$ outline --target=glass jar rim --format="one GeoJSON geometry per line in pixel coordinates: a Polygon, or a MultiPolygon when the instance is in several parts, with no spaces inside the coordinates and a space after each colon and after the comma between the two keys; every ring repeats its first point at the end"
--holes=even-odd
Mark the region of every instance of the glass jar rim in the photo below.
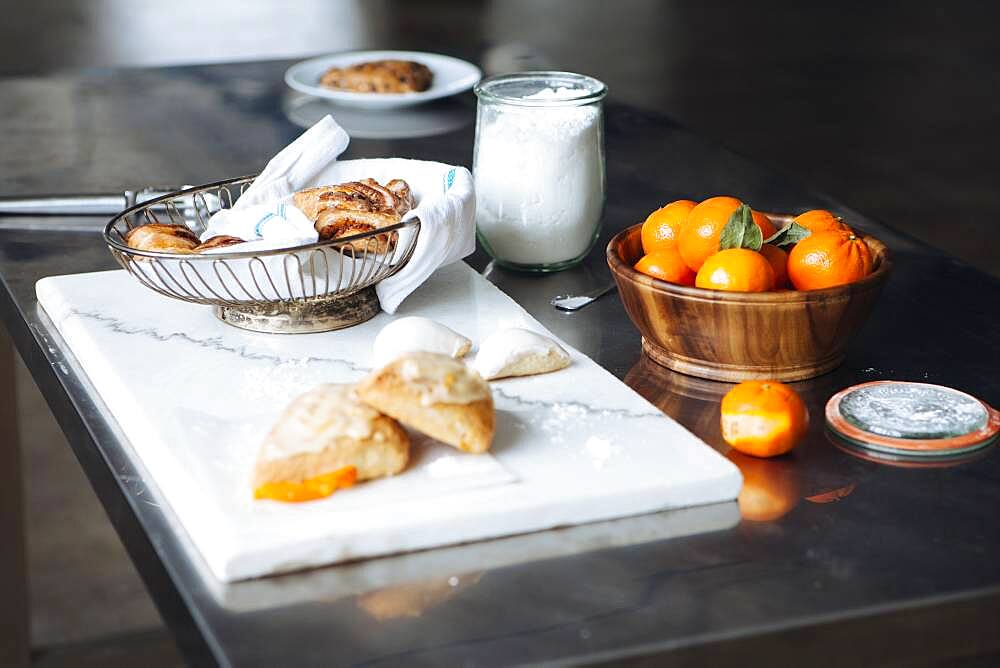
{"type": "Polygon", "coordinates": [[[481,80],[473,89],[478,99],[512,105],[531,107],[566,107],[581,106],[598,102],[607,96],[608,88],[603,82],[591,76],[565,71],[525,71],[496,75],[481,80]],[[504,95],[492,90],[504,84],[520,82],[551,82],[558,85],[559,80],[583,91],[583,95],[570,98],[540,98],[530,99],[522,96],[504,95]]]}

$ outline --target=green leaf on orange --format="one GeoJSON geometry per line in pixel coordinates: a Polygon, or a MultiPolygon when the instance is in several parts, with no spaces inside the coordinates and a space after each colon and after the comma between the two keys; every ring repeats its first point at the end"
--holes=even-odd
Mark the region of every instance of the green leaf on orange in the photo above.
{"type": "Polygon", "coordinates": [[[793,245],[809,236],[811,232],[809,229],[794,222],[791,222],[783,227],[770,237],[764,240],[765,243],[780,247],[793,245]]]}
{"type": "Polygon", "coordinates": [[[735,248],[744,248],[759,251],[763,243],[763,236],[761,231],[754,221],[750,207],[742,203],[731,215],[721,234],[719,249],[723,250],[735,248]]]}

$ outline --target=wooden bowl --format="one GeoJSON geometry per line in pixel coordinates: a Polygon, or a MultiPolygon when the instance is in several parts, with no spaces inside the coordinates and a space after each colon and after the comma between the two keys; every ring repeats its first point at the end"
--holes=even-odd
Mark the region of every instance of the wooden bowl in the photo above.
{"type": "MultiPolygon", "coordinates": [[[[735,382],[752,379],[801,380],[827,373],[842,363],[848,343],[870,313],[892,267],[887,247],[873,237],[863,236],[873,255],[873,272],[859,282],[820,290],[752,293],[728,292],[676,285],[643,274],[632,268],[643,254],[640,237],[641,225],[634,225],[613,237],[607,247],[607,259],[628,315],[642,335],[642,350],[654,361],[678,372],[713,380],[735,382]]],[[[781,223],[787,216],[768,214],[774,220],[781,223]]]]}

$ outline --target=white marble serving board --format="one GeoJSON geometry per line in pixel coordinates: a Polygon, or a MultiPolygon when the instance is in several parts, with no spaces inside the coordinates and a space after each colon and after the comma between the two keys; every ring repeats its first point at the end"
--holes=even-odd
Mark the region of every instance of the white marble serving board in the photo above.
{"type": "Polygon", "coordinates": [[[156,295],[122,271],[50,277],[37,282],[37,297],[126,436],[138,458],[213,573],[221,581],[231,581],[312,566],[734,499],[742,482],[737,468],[587,357],[570,347],[572,366],[557,373],[492,382],[497,411],[497,432],[491,456],[466,455],[423,440],[414,444],[414,465],[393,479],[362,484],[319,501],[296,505],[252,500],[248,477],[259,443],[289,400],[319,382],[355,382],[368,372],[372,338],[393,316],[422,315],[440,321],[476,342],[502,327],[523,327],[549,333],[505,294],[462,262],[439,270],[392,316],[383,313],[365,324],[336,332],[301,335],[269,335],[244,331],[219,322],[209,309],[156,295]]]}

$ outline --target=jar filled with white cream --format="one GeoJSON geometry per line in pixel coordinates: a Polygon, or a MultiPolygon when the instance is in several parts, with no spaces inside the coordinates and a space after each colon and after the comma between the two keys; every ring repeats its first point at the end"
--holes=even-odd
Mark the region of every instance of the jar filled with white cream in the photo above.
{"type": "Polygon", "coordinates": [[[599,234],[605,196],[605,176],[602,103],[608,88],[593,77],[564,72],[526,72],[496,76],[484,80],[475,87],[478,103],[474,166],[477,207],[477,235],[484,248],[501,266],[525,271],[558,271],[579,263],[588,254],[599,234]]]}

